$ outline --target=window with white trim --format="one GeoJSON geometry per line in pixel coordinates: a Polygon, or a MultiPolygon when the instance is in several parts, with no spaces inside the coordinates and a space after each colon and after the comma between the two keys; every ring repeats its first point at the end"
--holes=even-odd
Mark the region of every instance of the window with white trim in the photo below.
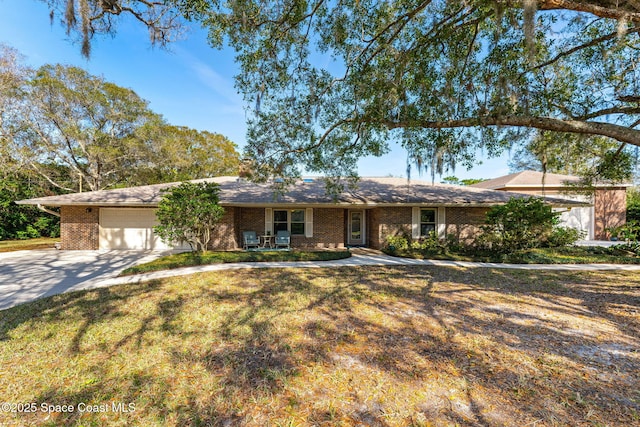
{"type": "Polygon", "coordinates": [[[287,210],[277,210],[273,209],[273,224],[274,234],[281,230],[289,231],[293,235],[305,235],[305,209],[287,210]]]}
{"type": "Polygon", "coordinates": [[[302,210],[294,210],[290,211],[290,230],[292,235],[305,235],[305,210],[301,209],[302,210]]]}
{"type": "Polygon", "coordinates": [[[437,209],[420,209],[420,237],[427,237],[431,233],[435,233],[437,226],[437,209]]]}

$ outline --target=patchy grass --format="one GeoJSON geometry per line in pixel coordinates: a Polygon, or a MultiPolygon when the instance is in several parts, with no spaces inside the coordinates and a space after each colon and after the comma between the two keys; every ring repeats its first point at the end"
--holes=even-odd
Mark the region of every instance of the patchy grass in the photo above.
{"type": "Polygon", "coordinates": [[[54,244],[60,240],[59,238],[42,237],[42,238],[29,239],[23,240],[8,240],[0,241],[0,252],[6,252],[22,250],[45,249],[54,248],[54,244]]]}
{"type": "Polygon", "coordinates": [[[0,312],[0,402],[35,403],[38,411],[31,413],[0,412],[0,425],[113,425],[166,426],[233,425],[261,426],[336,425],[422,426],[437,425],[631,426],[640,422],[640,274],[615,272],[546,272],[412,266],[327,269],[276,269],[209,273],[59,295],[0,312]],[[40,405],[73,405],[76,411],[43,413],[40,405]],[[107,405],[107,413],[78,412],[78,404],[107,405]],[[124,413],[113,410],[113,402],[136,410],[124,413]]]}
{"type": "Polygon", "coordinates": [[[352,254],[347,250],[301,251],[294,250],[292,251],[217,251],[204,253],[186,252],[163,257],[153,261],[128,268],[121,273],[121,276],[135,274],[193,266],[223,263],[254,262],[276,262],[299,261],[327,261],[348,258],[352,254]]]}
{"type": "Polygon", "coordinates": [[[605,263],[616,264],[640,264],[640,258],[634,252],[614,247],[588,247],[573,246],[557,248],[539,248],[522,250],[506,254],[499,254],[487,252],[470,252],[460,253],[452,252],[433,254],[413,250],[390,252],[386,251],[391,255],[410,258],[486,262],[494,262],[524,264],[597,264],[605,263]]]}

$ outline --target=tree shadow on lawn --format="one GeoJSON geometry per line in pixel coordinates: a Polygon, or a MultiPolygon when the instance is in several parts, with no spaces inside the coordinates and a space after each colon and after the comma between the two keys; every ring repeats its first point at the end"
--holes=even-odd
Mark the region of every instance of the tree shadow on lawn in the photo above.
{"type": "MultiPolygon", "coordinates": [[[[98,358],[78,376],[91,373],[96,382],[71,388],[59,383],[33,393],[34,399],[56,403],[109,400],[137,402],[137,415],[142,421],[161,420],[169,425],[264,425],[287,422],[323,425],[420,425],[425,423],[471,425],[575,425],[588,422],[615,425],[632,425],[640,413],[639,344],[640,275],[614,275],[619,285],[610,284],[609,273],[570,273],[427,267],[374,267],[368,268],[258,270],[199,276],[56,296],[42,313],[44,320],[59,321],[73,313],[79,324],[66,342],[69,358],[86,356],[91,346],[87,337],[89,329],[105,322],[117,322],[133,315],[121,307],[138,300],[147,304],[121,334],[99,344],[98,358]],[[158,363],[167,365],[156,374],[135,369],[123,375],[106,368],[109,357],[144,357],[150,342],[157,346],[158,363]]],[[[56,415],[56,423],[69,425],[96,418],[75,413],[56,415]]],[[[0,329],[5,340],[9,340],[8,331],[33,320],[17,315],[0,329]]]]}
{"type": "MultiPolygon", "coordinates": [[[[432,395],[447,403],[437,410],[438,417],[464,425],[489,425],[539,421],[577,423],[609,416],[635,417],[640,408],[631,390],[637,389],[637,341],[631,333],[637,329],[637,318],[632,322],[610,313],[607,307],[624,303],[637,307],[637,286],[629,286],[604,295],[592,294],[605,277],[577,279],[577,284],[564,284],[568,276],[555,273],[506,274],[501,270],[485,270],[479,278],[476,270],[397,268],[368,270],[343,269],[339,272],[288,272],[272,273],[263,278],[265,283],[249,293],[216,293],[217,302],[243,301],[221,324],[222,335],[231,338],[239,326],[250,330],[240,347],[205,353],[200,359],[213,372],[226,371],[225,384],[228,390],[261,390],[266,394],[282,393],[291,377],[303,376],[310,360],[331,369],[364,370],[378,370],[413,384],[431,380],[430,374],[443,368],[456,378],[463,378],[465,399],[457,399],[454,406],[445,389],[432,395]],[[542,307],[550,314],[591,318],[593,324],[607,321],[610,335],[603,340],[605,329],[594,334],[575,325],[566,330],[554,320],[539,315],[542,307]],[[308,321],[290,327],[302,331],[306,339],[294,339],[292,333],[276,326],[277,318],[300,312],[308,321]],[[486,309],[484,304],[506,295],[513,300],[502,310],[486,309]],[[307,304],[290,304],[289,296],[309,293],[307,304]],[[590,354],[587,349],[599,349],[608,356],[590,354]],[[398,285],[399,281],[417,282],[413,287],[398,285]],[[324,280],[335,283],[325,287],[314,284],[324,280]],[[389,317],[389,322],[376,321],[376,316],[389,317]],[[518,311],[524,303],[531,309],[527,312],[518,311]],[[558,297],[566,297],[574,302],[558,302],[558,297]],[[477,293],[485,293],[485,299],[478,299],[477,293]]],[[[343,406],[311,411],[308,421],[330,419],[334,422],[356,422],[385,425],[385,405],[367,405],[366,390],[358,394],[342,397],[343,406]]],[[[434,416],[432,408],[424,411],[426,419],[434,416]]]]}

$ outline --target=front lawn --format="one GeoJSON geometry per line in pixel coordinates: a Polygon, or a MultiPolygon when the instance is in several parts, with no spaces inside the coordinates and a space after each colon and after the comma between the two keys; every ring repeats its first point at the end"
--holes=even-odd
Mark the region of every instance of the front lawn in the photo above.
{"type": "Polygon", "coordinates": [[[523,264],[596,264],[600,263],[623,264],[640,264],[640,257],[631,251],[613,247],[595,247],[569,246],[557,248],[541,248],[527,249],[504,254],[478,251],[450,252],[431,253],[410,249],[406,250],[386,251],[390,255],[409,258],[463,261],[492,262],[523,264]]]}
{"type": "Polygon", "coordinates": [[[408,266],[326,269],[269,269],[207,273],[58,295],[0,312],[0,401],[9,403],[0,413],[0,425],[206,426],[211,425],[284,426],[312,425],[323,426],[477,426],[628,426],[640,423],[640,274],[628,272],[552,272],[408,266]],[[23,409],[32,402],[37,411],[29,413],[23,409]]]}
{"type": "Polygon", "coordinates": [[[54,248],[54,244],[61,240],[58,238],[41,237],[41,238],[28,239],[24,240],[8,240],[0,241],[0,252],[5,252],[22,250],[45,249],[54,248]]]}
{"type": "Polygon", "coordinates": [[[166,256],[150,262],[138,265],[125,269],[121,274],[122,276],[184,267],[223,263],[252,262],[276,262],[299,261],[327,261],[348,258],[352,254],[347,250],[315,251],[300,251],[296,250],[288,251],[283,251],[216,251],[204,253],[191,252],[187,252],[166,256]]]}

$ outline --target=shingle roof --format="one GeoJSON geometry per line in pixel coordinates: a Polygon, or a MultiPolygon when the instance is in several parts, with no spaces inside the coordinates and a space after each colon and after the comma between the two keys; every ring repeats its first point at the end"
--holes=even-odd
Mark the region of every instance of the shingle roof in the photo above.
{"type": "Polygon", "coordinates": [[[575,176],[547,173],[546,174],[536,171],[524,171],[473,184],[472,186],[476,188],[493,189],[499,189],[511,187],[529,187],[533,186],[538,187],[559,187],[563,186],[567,183],[575,183],[580,181],[580,178],[575,176]]]}
{"type": "MultiPolygon", "coordinates": [[[[191,182],[211,181],[220,184],[220,204],[228,206],[329,205],[346,205],[365,206],[413,204],[439,206],[487,206],[506,203],[511,197],[530,197],[528,195],[476,188],[426,182],[414,180],[408,181],[402,178],[361,178],[355,191],[345,190],[335,199],[326,194],[324,181],[319,178],[301,181],[292,187],[284,194],[278,195],[270,184],[258,184],[233,177],[216,177],[191,182]]],[[[157,206],[162,196],[162,190],[181,183],[177,182],[127,188],[78,193],[29,199],[16,202],[22,204],[53,206],[77,205],[114,206],[157,206]]],[[[547,198],[548,202],[556,206],[578,206],[582,203],[558,198],[554,199],[547,198]]]]}
{"type": "MultiPolygon", "coordinates": [[[[580,182],[581,178],[577,176],[549,173],[544,173],[537,171],[533,171],[529,170],[511,174],[471,185],[476,188],[493,189],[524,188],[524,187],[539,188],[560,188],[570,184],[575,184],[580,182]]],[[[626,187],[631,186],[631,184],[616,184],[612,187],[626,187]]],[[[595,186],[609,187],[611,184],[600,183],[595,186]]]]}

